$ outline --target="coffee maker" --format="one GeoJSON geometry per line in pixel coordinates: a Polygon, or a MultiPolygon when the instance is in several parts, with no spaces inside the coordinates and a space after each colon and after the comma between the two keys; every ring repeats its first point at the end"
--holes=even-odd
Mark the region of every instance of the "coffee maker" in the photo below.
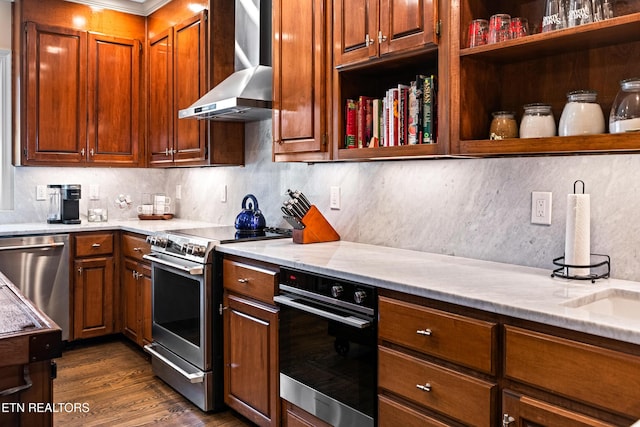
{"type": "Polygon", "coordinates": [[[80,224],[79,213],[79,201],[81,197],[81,185],[77,184],[56,185],[48,185],[49,201],[49,210],[47,220],[48,223],[80,224]]]}

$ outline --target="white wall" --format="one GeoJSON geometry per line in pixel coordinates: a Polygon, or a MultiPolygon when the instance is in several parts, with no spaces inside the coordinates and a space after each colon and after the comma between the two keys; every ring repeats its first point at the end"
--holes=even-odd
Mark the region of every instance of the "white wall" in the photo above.
{"type": "Polygon", "coordinates": [[[11,2],[4,0],[0,0],[0,49],[11,49],[11,2]]]}

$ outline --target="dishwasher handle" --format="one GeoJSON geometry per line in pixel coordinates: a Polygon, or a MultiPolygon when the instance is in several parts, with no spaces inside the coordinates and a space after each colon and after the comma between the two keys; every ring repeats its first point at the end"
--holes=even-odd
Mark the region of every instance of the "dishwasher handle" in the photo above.
{"type": "Polygon", "coordinates": [[[4,246],[0,246],[0,251],[22,250],[27,249],[48,249],[53,248],[60,247],[64,246],[64,242],[53,242],[51,243],[34,244],[18,245],[4,246]]]}

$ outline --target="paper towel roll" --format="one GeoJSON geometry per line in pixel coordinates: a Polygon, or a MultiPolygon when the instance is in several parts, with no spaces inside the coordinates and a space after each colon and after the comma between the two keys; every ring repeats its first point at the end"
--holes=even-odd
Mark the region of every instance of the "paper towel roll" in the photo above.
{"type": "MultiPolygon", "coordinates": [[[[565,243],[565,264],[570,265],[590,265],[591,261],[590,252],[590,198],[589,194],[569,194],[567,198],[566,234],[565,243]]],[[[568,274],[575,276],[588,276],[590,273],[590,268],[568,268],[568,274]]]]}

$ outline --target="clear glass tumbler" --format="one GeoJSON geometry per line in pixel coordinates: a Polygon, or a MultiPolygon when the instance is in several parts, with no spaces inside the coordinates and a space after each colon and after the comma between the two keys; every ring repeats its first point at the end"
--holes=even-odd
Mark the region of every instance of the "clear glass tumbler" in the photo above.
{"type": "Polygon", "coordinates": [[[507,14],[497,14],[492,16],[489,21],[489,28],[488,43],[490,44],[508,40],[511,38],[511,16],[507,14]]]}
{"type": "Polygon", "coordinates": [[[592,0],[569,0],[569,9],[567,15],[567,21],[568,27],[572,27],[589,23],[593,22],[592,0]]]}
{"type": "Polygon", "coordinates": [[[562,29],[567,27],[567,18],[565,5],[563,0],[547,0],[546,5],[545,12],[542,23],[542,32],[552,31],[562,29]]]}

